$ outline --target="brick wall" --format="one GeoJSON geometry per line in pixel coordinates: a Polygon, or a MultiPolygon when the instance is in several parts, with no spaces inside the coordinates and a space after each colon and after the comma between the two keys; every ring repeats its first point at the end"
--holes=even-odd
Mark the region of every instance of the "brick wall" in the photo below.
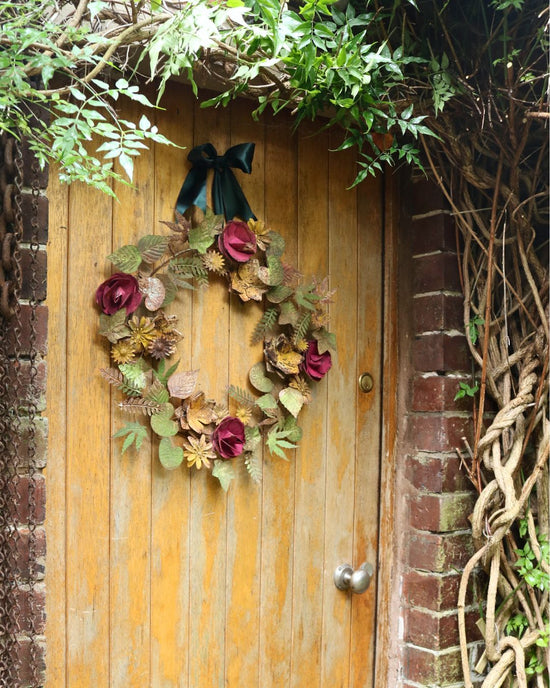
{"type": "Polygon", "coordinates": [[[47,447],[47,420],[42,414],[45,409],[46,366],[44,358],[47,352],[47,307],[41,304],[36,307],[34,323],[29,299],[32,295],[30,267],[32,262],[30,245],[33,240],[33,216],[38,220],[38,232],[34,238],[40,244],[36,259],[36,298],[41,302],[46,298],[46,250],[48,223],[48,201],[46,195],[48,176],[47,170],[39,172],[33,167],[34,157],[23,145],[23,190],[22,199],[23,225],[20,249],[23,278],[20,297],[21,311],[9,321],[5,341],[1,343],[10,358],[9,373],[11,391],[21,400],[31,402],[37,413],[32,425],[25,415],[25,404],[19,405],[20,421],[13,427],[17,435],[18,453],[17,478],[10,483],[14,513],[10,515],[17,528],[14,563],[17,582],[16,605],[18,636],[17,652],[18,678],[17,686],[42,685],[44,672],[44,649],[45,597],[44,574],[46,541],[44,525],[46,502],[46,492],[43,471],[46,463],[47,447]],[[30,342],[34,339],[36,374],[31,382],[30,342]],[[32,190],[33,181],[40,189],[34,206],[32,190]],[[36,562],[31,569],[30,561],[36,562]]]}
{"type": "MultiPolygon", "coordinates": [[[[472,488],[461,467],[455,448],[462,446],[462,438],[471,436],[471,400],[453,400],[461,382],[470,380],[471,362],[464,333],[461,290],[457,257],[457,241],[452,219],[437,188],[424,178],[406,184],[400,235],[404,243],[401,249],[405,265],[400,266],[401,312],[406,314],[401,321],[406,331],[400,334],[407,347],[402,353],[402,407],[406,430],[400,443],[398,475],[398,494],[406,494],[406,499],[399,504],[401,573],[399,598],[400,616],[400,686],[407,688],[463,685],[458,643],[457,601],[461,570],[472,552],[468,517],[472,510],[474,499],[472,488]]],[[[468,616],[469,637],[475,636],[476,609],[474,591],[470,591],[468,616]]]]}

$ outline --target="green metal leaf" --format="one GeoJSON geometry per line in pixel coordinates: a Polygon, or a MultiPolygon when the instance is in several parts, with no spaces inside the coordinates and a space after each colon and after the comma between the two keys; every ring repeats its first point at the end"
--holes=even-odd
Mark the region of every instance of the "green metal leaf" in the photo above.
{"type": "Polygon", "coordinates": [[[163,437],[159,444],[159,459],[164,468],[171,470],[178,468],[181,464],[184,457],[184,453],[181,447],[173,445],[172,441],[167,437],[163,437]]]}
{"type": "Polygon", "coordinates": [[[138,269],[142,261],[142,257],[137,247],[133,245],[126,245],[121,247],[107,257],[114,265],[122,271],[128,273],[133,273],[138,269]]]}

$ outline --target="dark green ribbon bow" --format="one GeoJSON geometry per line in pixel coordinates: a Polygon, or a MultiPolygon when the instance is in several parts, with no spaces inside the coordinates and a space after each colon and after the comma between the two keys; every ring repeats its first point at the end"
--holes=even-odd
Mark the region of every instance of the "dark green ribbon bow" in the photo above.
{"type": "Polygon", "coordinates": [[[231,168],[237,168],[250,175],[255,143],[246,143],[238,144],[229,148],[224,155],[218,156],[215,148],[210,142],[193,148],[188,155],[188,159],[193,165],[182,186],[177,199],[176,210],[182,214],[193,204],[206,211],[206,182],[208,170],[213,168],[214,172],[212,191],[214,212],[225,216],[226,220],[232,220],[236,215],[246,222],[251,218],[256,219],[238,182],[231,168]]]}

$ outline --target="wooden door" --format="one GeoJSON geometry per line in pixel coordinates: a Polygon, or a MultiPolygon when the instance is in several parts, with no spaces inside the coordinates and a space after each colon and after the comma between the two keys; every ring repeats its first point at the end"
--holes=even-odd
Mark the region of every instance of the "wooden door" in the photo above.
{"type": "MultiPolygon", "coordinates": [[[[374,178],[352,191],[345,190],[354,178],[353,154],[327,152],[338,144],[337,136],[312,136],[308,129],[292,135],[289,117],[251,121],[248,104],[239,101],[227,110],[200,110],[184,87],[170,87],[156,116],[158,128],[187,150],[156,146],[137,160],[134,190],[117,185],[118,203],[81,185],[62,187],[51,174],[48,297],[50,329],[48,412],[50,427],[47,534],[47,687],[52,688],[176,688],[325,688],[373,688],[376,611],[376,575],[366,593],[354,596],[337,590],[331,577],[340,563],[377,563],[380,441],[382,313],[382,184],[374,178]],[[328,275],[337,293],[331,310],[331,330],[337,334],[338,352],[331,373],[316,387],[313,402],[303,414],[304,438],[288,462],[265,455],[262,485],[253,484],[242,465],[227,495],[205,471],[163,470],[150,443],[137,453],[120,454],[120,441],[109,439],[123,421],[110,389],[97,373],[108,362],[108,351],[97,332],[98,315],[92,302],[96,287],[110,272],[104,257],[117,247],[152,232],[163,232],[159,220],[172,219],[177,192],[188,169],[187,149],[210,140],[220,152],[237,142],[256,142],[252,176],[238,175],[255,214],[286,237],[286,258],[309,277],[328,275]],[[362,394],[356,381],[363,371],[374,375],[374,391],[362,394]]],[[[188,369],[200,368],[200,384],[209,395],[219,398],[229,381],[244,386],[249,366],[260,358],[260,347],[247,344],[259,312],[229,296],[221,281],[202,291],[184,294],[173,307],[184,335],[177,354],[188,369]]],[[[125,114],[138,115],[131,105],[125,114]]]]}

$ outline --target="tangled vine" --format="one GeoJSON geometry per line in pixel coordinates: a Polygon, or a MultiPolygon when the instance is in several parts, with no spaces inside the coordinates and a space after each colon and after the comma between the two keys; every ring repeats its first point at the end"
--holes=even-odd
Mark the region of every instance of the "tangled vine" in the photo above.
{"type": "Polygon", "coordinates": [[[466,470],[479,495],[471,518],[475,553],[464,568],[458,600],[460,640],[465,687],[472,688],[476,673],[484,676],[482,688],[544,686],[548,669],[550,570],[548,484],[550,425],[548,414],[549,315],[548,230],[548,117],[544,106],[548,75],[544,18],[547,13],[541,3],[520,3],[519,12],[513,3],[500,3],[501,10],[478,8],[480,33],[468,58],[459,48],[465,29],[472,31],[456,14],[438,14],[447,52],[453,56],[456,94],[436,119],[429,121],[440,141],[423,141],[432,175],[447,197],[461,241],[461,276],[464,293],[464,323],[475,369],[470,383],[462,383],[461,393],[474,397],[473,442],[457,448],[466,470]],[[484,652],[477,662],[469,654],[465,617],[467,588],[481,566],[488,573],[482,622],[478,625],[484,636],[484,652]]]}

